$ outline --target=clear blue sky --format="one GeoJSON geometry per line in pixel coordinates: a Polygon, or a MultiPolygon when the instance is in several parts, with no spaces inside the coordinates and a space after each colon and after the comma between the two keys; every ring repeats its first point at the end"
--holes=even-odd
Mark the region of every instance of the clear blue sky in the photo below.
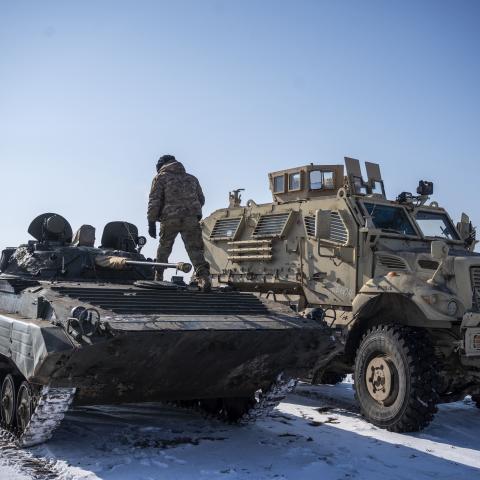
{"type": "MultiPolygon", "coordinates": [[[[207,199],[204,214],[226,205],[228,190],[239,186],[247,189],[245,197],[268,202],[267,172],[308,163],[342,163],[344,155],[381,163],[388,194],[392,197],[404,190],[414,191],[420,177],[435,181],[435,200],[449,209],[456,220],[464,209],[479,226],[480,50],[480,1],[320,1],[44,1],[0,0],[0,149],[2,213],[0,219],[0,247],[13,246],[26,240],[28,222],[42,211],[55,211],[69,218],[75,230],[82,222],[96,225],[98,239],[106,221],[122,219],[136,223],[146,235],[146,202],[157,156],[163,153],[174,153],[202,183],[207,199]]],[[[174,254],[175,261],[186,256],[178,241],[174,254]]],[[[153,255],[157,243],[149,240],[145,252],[153,255]]]]}

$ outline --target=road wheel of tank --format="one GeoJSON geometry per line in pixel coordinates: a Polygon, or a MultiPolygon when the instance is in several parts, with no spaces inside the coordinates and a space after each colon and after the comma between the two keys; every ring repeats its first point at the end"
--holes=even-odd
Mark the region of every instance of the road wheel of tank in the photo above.
{"type": "Polygon", "coordinates": [[[431,422],[436,412],[439,397],[437,392],[438,378],[435,366],[433,348],[425,333],[420,330],[394,325],[380,325],[369,330],[363,337],[357,352],[355,362],[354,382],[355,394],[364,417],[376,426],[395,432],[409,432],[421,430],[431,422]]]}
{"type": "Polygon", "coordinates": [[[33,392],[32,388],[28,382],[24,381],[20,386],[18,390],[17,398],[16,417],[17,422],[17,426],[20,432],[24,432],[29,423],[34,409],[34,399],[33,392]]]}
{"type": "Polygon", "coordinates": [[[343,382],[347,375],[331,371],[326,371],[324,372],[315,374],[314,379],[313,377],[312,383],[318,385],[322,384],[333,385],[343,382]]]}
{"type": "Polygon", "coordinates": [[[10,428],[14,426],[16,417],[15,413],[16,405],[16,397],[15,393],[16,391],[14,377],[9,373],[4,379],[2,384],[0,397],[1,397],[0,411],[2,424],[6,427],[10,428]]]}
{"type": "Polygon", "coordinates": [[[223,399],[222,404],[222,411],[224,418],[230,422],[236,422],[242,418],[255,404],[255,397],[236,397],[234,398],[227,398],[223,399]]]}

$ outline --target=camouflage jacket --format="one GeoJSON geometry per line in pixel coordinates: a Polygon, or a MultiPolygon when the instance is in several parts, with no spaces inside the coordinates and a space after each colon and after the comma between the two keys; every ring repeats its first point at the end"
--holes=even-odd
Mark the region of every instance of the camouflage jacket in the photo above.
{"type": "Polygon", "coordinates": [[[172,218],[176,218],[186,216],[196,216],[201,218],[202,210],[205,200],[200,184],[196,177],[187,173],[184,167],[181,163],[176,161],[163,166],[153,180],[150,193],[148,206],[147,217],[149,222],[161,221],[162,222],[172,218]]]}

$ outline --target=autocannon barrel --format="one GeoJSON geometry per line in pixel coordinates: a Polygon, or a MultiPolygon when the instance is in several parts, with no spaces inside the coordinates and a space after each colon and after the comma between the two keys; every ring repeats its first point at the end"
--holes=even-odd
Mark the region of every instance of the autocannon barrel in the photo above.
{"type": "Polygon", "coordinates": [[[135,265],[152,267],[167,268],[174,268],[185,273],[190,272],[192,268],[191,264],[185,262],[171,263],[162,263],[149,261],[145,261],[131,260],[125,257],[113,256],[100,255],[95,258],[95,263],[99,266],[106,268],[121,269],[128,265],[135,265]]]}
{"type": "Polygon", "coordinates": [[[139,265],[156,267],[167,268],[174,268],[185,273],[190,272],[192,268],[191,264],[185,262],[171,263],[161,263],[157,262],[141,261],[127,260],[125,263],[128,265],[139,265]]]}

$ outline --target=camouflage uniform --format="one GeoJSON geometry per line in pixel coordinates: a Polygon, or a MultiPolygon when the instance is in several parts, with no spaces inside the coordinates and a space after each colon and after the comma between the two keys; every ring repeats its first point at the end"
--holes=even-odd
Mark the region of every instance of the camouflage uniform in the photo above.
{"type": "MultiPolygon", "coordinates": [[[[176,161],[163,165],[153,180],[149,198],[147,218],[149,222],[161,222],[157,255],[157,262],[168,262],[176,236],[180,233],[186,249],[195,270],[195,278],[209,277],[209,265],[204,256],[204,247],[201,228],[199,222],[202,216],[202,210],[205,200],[201,187],[196,177],[187,173],[181,162],[176,161]]],[[[156,278],[161,279],[164,273],[159,269],[156,278]]]]}

